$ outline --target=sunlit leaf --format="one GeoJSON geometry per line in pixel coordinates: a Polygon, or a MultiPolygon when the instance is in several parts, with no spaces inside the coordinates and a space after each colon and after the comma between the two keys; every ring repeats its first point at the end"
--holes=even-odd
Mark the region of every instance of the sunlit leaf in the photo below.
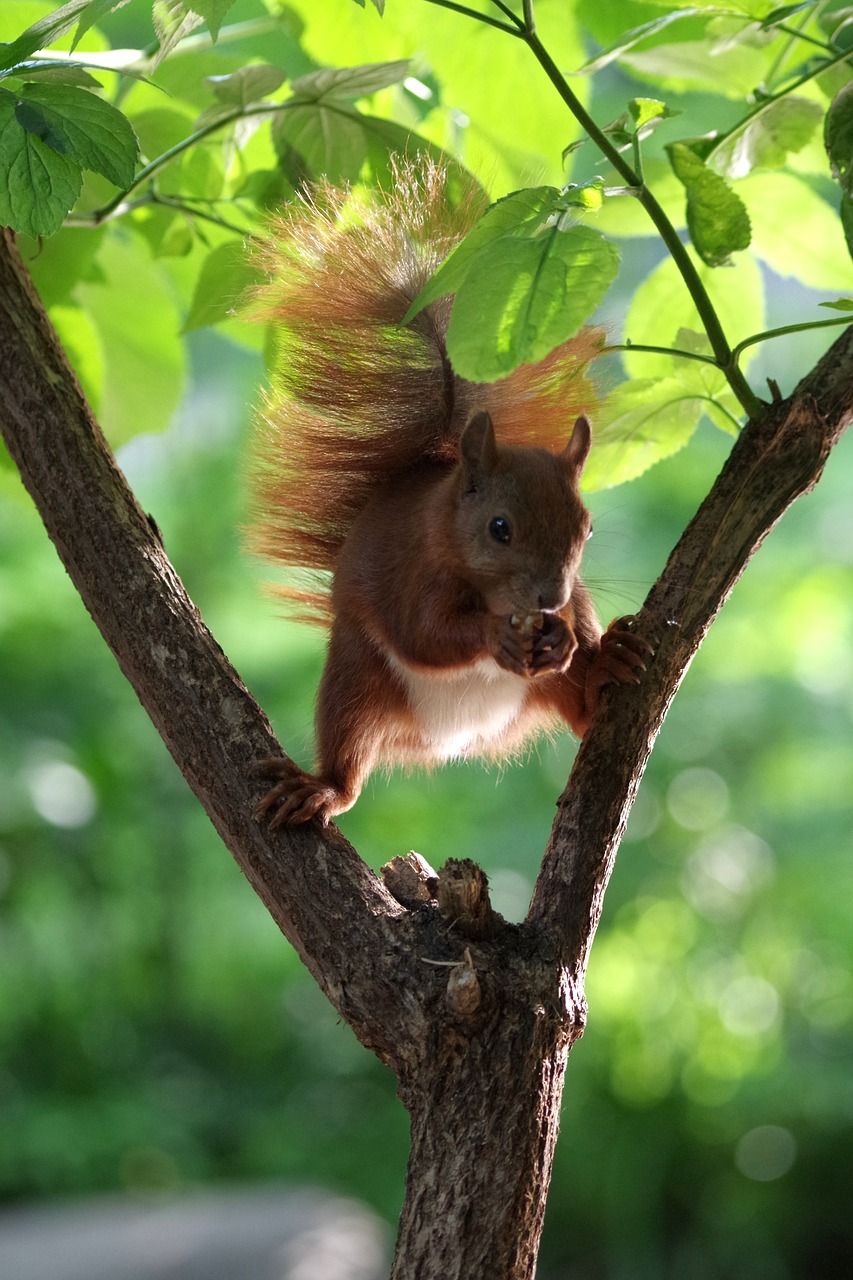
{"type": "Polygon", "coordinates": [[[282,85],[285,79],[285,74],[280,68],[267,64],[255,64],[242,67],[236,71],[226,75],[208,76],[207,81],[216,97],[223,103],[241,107],[264,98],[282,85]]]}
{"type": "Polygon", "coordinates": [[[818,304],[823,307],[844,312],[853,312],[853,298],[841,298],[836,300],[822,302],[818,304]]]}
{"type": "Polygon", "coordinates": [[[197,282],[184,328],[184,332],[215,324],[230,317],[241,302],[245,300],[246,291],[261,280],[261,273],[252,265],[244,245],[237,240],[219,245],[205,259],[197,282]]]}
{"type": "Polygon", "coordinates": [[[539,361],[561,342],[571,337],[597,307],[619,270],[619,254],[614,244],[589,227],[578,225],[563,227],[561,220],[529,237],[507,235],[489,244],[477,254],[455,296],[447,338],[449,354],[456,373],[473,381],[489,381],[503,376],[521,364],[539,361]]]}
{"type": "MultiPolygon", "coordinates": [[[[680,329],[703,330],[697,309],[673,260],[666,257],[636,289],[629,306],[625,322],[625,339],[637,343],[672,346],[680,329]]],[[[765,328],[764,297],[761,270],[753,255],[740,254],[725,271],[694,261],[698,274],[710,297],[729,342],[733,345],[740,340],[765,328]]],[[[631,377],[660,376],[684,372],[684,361],[654,354],[626,352],[623,356],[625,366],[631,377]]],[[[756,348],[751,348],[744,353],[744,363],[755,356],[756,348]]]]}
{"type": "Polygon", "coordinates": [[[732,252],[746,249],[750,243],[751,233],[749,217],[743,201],[731,189],[720,175],[709,169],[686,143],[673,143],[667,149],[674,172],[685,187],[687,194],[687,222],[692,241],[703,261],[712,266],[718,266],[728,261],[732,252]]]}
{"type": "Polygon", "coordinates": [[[404,324],[408,322],[429,303],[447,294],[457,291],[474,261],[483,248],[506,236],[524,235],[541,225],[562,206],[560,194],[554,187],[525,188],[505,197],[493,205],[441,265],[414,300],[404,318],[404,324]]]}
{"type": "Polygon", "coordinates": [[[699,16],[710,17],[716,12],[723,13],[728,12],[725,8],[713,6],[705,7],[689,6],[665,13],[623,33],[615,43],[583,64],[578,71],[585,73],[591,73],[601,70],[629,50],[675,23],[686,18],[699,16]]]}
{"type": "Polygon", "coordinates": [[[741,178],[757,167],[776,168],[784,165],[789,153],[799,151],[809,142],[823,114],[820,104],[802,97],[786,96],[763,105],[712,147],[706,157],[707,164],[718,173],[731,178],[741,178]]]}
{"type": "Polygon", "coordinates": [[[80,15],[71,46],[72,50],[76,48],[84,34],[102,18],[128,4],[131,0],[90,0],[88,8],[80,15]]]}
{"type": "Polygon", "coordinates": [[[326,68],[301,76],[292,82],[293,95],[308,99],[331,98],[349,100],[368,95],[403,80],[409,72],[410,60],[404,59],[387,62],[373,63],[341,68],[326,68]]]}
{"type": "Polygon", "coordinates": [[[697,427],[706,402],[689,389],[678,376],[661,379],[646,378],[625,382],[608,395],[597,409],[592,450],[584,470],[583,488],[594,490],[612,487],[639,476],[655,463],[677,452],[687,444],[697,427]]]}
{"type": "Polygon", "coordinates": [[[797,278],[804,284],[816,289],[835,291],[853,289],[853,267],[845,251],[843,231],[836,209],[806,182],[791,173],[777,172],[754,173],[737,185],[752,216],[752,253],[760,257],[780,276],[797,278]]]}

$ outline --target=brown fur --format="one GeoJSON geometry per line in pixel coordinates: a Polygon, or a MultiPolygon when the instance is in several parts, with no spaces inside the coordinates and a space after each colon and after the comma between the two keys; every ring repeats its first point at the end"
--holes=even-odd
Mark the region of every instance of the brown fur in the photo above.
{"type": "MultiPolygon", "coordinates": [[[[351,209],[346,191],[323,185],[275,222],[261,260],[269,280],[258,293],[260,314],[273,321],[281,335],[280,358],[264,408],[255,451],[252,551],[286,566],[315,572],[332,570],[352,523],[377,491],[415,466],[456,460],[460,433],[473,411],[486,410],[493,416],[499,443],[561,449],[571,423],[595,398],[585,368],[601,346],[600,332],[586,329],[535,366],[524,366],[495,384],[472,384],[453,376],[444,347],[450,301],[438,300],[404,328],[398,323],[435,268],[482,215],[486,203],[476,187],[454,205],[443,169],[428,161],[399,163],[395,187],[366,208],[351,209]]],[[[282,594],[300,603],[307,618],[329,622],[327,587],[320,580],[311,592],[288,589],[282,594]]]]}
{"type": "Polygon", "coordinates": [[[644,645],[617,623],[604,636],[578,570],[591,525],[577,487],[591,440],[585,416],[568,425],[592,397],[584,367],[600,345],[597,333],[583,333],[537,366],[523,368],[496,384],[474,385],[453,376],[444,347],[448,302],[440,300],[405,329],[398,323],[432,271],[478,216],[483,205],[474,192],[458,207],[450,203],[441,169],[402,165],[396,192],[354,219],[342,193],[325,187],[279,224],[277,239],[266,255],[271,278],[261,300],[284,334],[282,359],[267,406],[258,462],[256,550],[290,566],[334,573],[330,599],[298,597],[333,624],[317,708],[318,773],[309,775],[287,760],[265,761],[265,771],[279,780],[259,804],[259,813],[274,809],[273,825],[333,817],[353,805],[368,774],[381,765],[436,762],[457,755],[503,758],[539,729],[561,720],[583,736],[605,682],[636,679],[644,645]]]}

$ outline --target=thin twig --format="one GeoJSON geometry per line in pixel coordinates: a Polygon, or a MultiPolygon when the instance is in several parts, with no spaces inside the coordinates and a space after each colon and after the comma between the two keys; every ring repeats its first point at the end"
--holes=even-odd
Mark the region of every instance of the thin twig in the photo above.
{"type": "Polygon", "coordinates": [[[738,343],[733,349],[732,355],[735,360],[739,359],[740,355],[746,348],[773,338],[812,329],[835,326],[853,323],[853,312],[844,316],[817,321],[799,323],[780,327],[752,335],[738,343]]]}
{"type": "Polygon", "coordinates": [[[484,24],[488,25],[514,36],[520,37],[524,35],[524,29],[519,25],[510,25],[457,2],[453,0],[425,0],[426,3],[445,8],[462,14],[484,24]]]}

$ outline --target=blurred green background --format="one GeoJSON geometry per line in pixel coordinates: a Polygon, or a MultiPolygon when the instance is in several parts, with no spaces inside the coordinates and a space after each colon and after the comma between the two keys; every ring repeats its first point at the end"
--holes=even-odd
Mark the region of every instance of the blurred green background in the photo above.
{"type": "MultiPolygon", "coordinates": [[[[545,1280],[749,1277],[754,1280],[849,1276],[853,1246],[850,1206],[853,1129],[853,440],[846,438],[832,456],[818,489],[795,507],[757,555],[692,666],[660,736],[616,865],[589,971],[590,1027],[572,1054],[540,1267],[545,1280]]],[[[92,625],[27,502],[6,474],[0,498],[0,1194],[11,1201],[118,1188],[142,1195],[209,1183],[279,1179],[318,1183],[363,1197],[393,1224],[401,1202],[408,1128],[390,1076],[339,1023],[220,844],[92,625]]],[[[263,587],[269,573],[240,550],[247,503],[244,462],[250,419],[264,375],[260,358],[208,329],[187,338],[188,385],[166,431],[134,437],[118,458],[202,614],[295,757],[309,763],[313,696],[322,662],[323,636],[283,621],[263,587]]],[[[474,856],[488,870],[497,907],[513,920],[522,917],[574,746],[566,736],[499,770],[469,766],[374,781],[340,826],[373,866],[413,847],[439,866],[447,856],[474,856]]],[[[596,531],[585,563],[604,619],[637,607],[724,458],[730,442],[705,423],[688,449],[623,488],[590,495],[596,531]]],[[[787,392],[820,348],[816,338],[768,346],[752,369],[754,386],[770,373],[787,392]]],[[[627,241],[615,316],[658,254],[648,240],[627,241]]],[[[766,272],[770,323],[782,323],[806,291],[766,272]]],[[[602,93],[626,96],[615,73],[602,93]]]]}

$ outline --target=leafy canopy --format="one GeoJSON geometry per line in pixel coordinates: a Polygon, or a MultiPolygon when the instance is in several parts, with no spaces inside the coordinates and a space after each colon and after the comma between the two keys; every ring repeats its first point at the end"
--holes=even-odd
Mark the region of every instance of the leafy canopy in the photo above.
{"type": "Polygon", "coordinates": [[[0,221],[32,240],[31,267],[87,390],[114,439],[165,424],[180,395],[186,369],[180,334],[213,324],[241,343],[273,349],[258,331],[234,318],[257,275],[246,243],[263,234],[267,212],[316,179],[381,186],[392,181],[391,155],[423,152],[468,169],[495,197],[487,213],[430,279],[409,315],[440,296],[453,295],[447,346],[458,373],[474,381],[495,379],[539,359],[603,313],[611,352],[587,482],[600,487],[628,480],[687,443],[703,415],[727,433],[761,404],[745,373],[766,337],[765,280],[758,263],[822,292],[781,328],[828,328],[851,320],[844,296],[853,292],[853,19],[840,2],[775,5],[764,0],[684,4],[627,2],[618,6],[537,0],[535,31],[526,24],[533,5],[416,0],[336,0],[335,22],[311,0],[73,0],[55,9],[37,0],[15,0],[0,11],[0,221]],[[114,390],[138,365],[139,337],[133,324],[121,323],[129,277],[140,308],[155,298],[159,320],[146,340],[145,359],[164,370],[142,413],[114,390]],[[621,319],[611,297],[627,237],[656,238],[660,248],[621,319]],[[614,67],[638,81],[638,96],[623,100],[614,67]]]}

